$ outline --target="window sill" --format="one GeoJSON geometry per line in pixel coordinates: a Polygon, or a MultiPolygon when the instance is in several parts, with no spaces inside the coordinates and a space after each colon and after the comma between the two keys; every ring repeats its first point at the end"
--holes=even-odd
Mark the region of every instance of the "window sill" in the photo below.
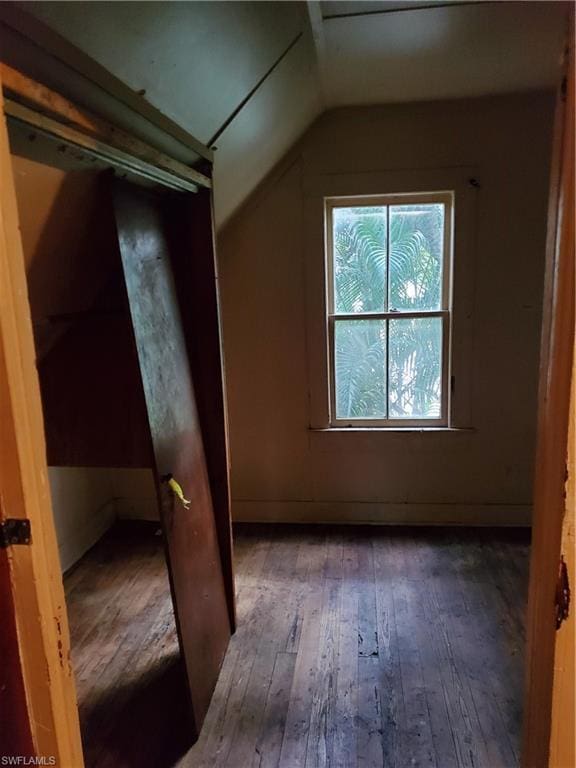
{"type": "Polygon", "coordinates": [[[429,433],[453,433],[457,434],[466,433],[472,433],[476,432],[476,428],[472,427],[461,428],[440,426],[428,427],[419,427],[415,426],[405,427],[366,427],[353,426],[349,427],[333,427],[319,428],[309,427],[309,431],[313,433],[334,434],[364,434],[383,433],[387,434],[394,433],[400,434],[411,433],[416,433],[420,434],[429,433]]]}

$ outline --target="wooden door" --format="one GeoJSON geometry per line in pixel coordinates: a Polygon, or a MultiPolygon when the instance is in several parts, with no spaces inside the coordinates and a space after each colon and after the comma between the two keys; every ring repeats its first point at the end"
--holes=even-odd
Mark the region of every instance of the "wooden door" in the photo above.
{"type": "MultiPolygon", "coordinates": [[[[576,619],[571,605],[568,615],[556,633],[555,644],[549,767],[554,768],[576,765],[576,734],[574,726],[576,719],[576,661],[575,657],[576,639],[576,619]]],[[[570,585],[573,592],[576,581],[576,355],[573,363],[568,452],[568,478],[566,488],[566,510],[563,526],[561,550],[566,563],[570,585]]]]}
{"type": "Polygon", "coordinates": [[[195,734],[199,732],[208,707],[230,636],[230,623],[201,428],[175,284],[167,218],[163,215],[161,199],[153,194],[128,184],[117,184],[114,197],[119,241],[153,444],[162,519],[173,598],[181,648],[187,671],[195,734]],[[171,477],[177,481],[187,502],[180,499],[166,481],[171,477]]]}
{"type": "MultiPolygon", "coordinates": [[[[574,342],[575,259],[574,246],[574,107],[574,12],[570,8],[564,75],[558,88],[552,153],[541,348],[538,422],[530,578],[527,618],[526,672],[522,766],[526,768],[545,768],[549,765],[552,712],[553,675],[556,638],[556,592],[562,541],[562,523],[566,506],[565,502],[570,393],[574,342]]],[[[561,714],[566,720],[566,728],[573,733],[570,711],[561,714]]]]}
{"type": "MultiPolygon", "coordinates": [[[[561,550],[568,571],[569,583],[572,589],[572,604],[567,617],[555,633],[554,666],[549,761],[550,768],[559,768],[576,765],[576,735],[574,725],[576,718],[576,672],[575,668],[576,622],[574,614],[574,601],[576,577],[576,350],[573,339],[572,344],[573,358],[568,441],[567,474],[561,544],[561,550]]],[[[571,43],[568,49],[569,60],[565,91],[566,99],[564,122],[562,172],[559,199],[562,211],[559,223],[560,227],[558,249],[564,252],[564,259],[574,266],[575,254],[575,149],[574,145],[575,111],[574,41],[575,37],[574,12],[572,7],[569,38],[571,43]]],[[[574,292],[574,275],[569,273],[574,292]]]]}

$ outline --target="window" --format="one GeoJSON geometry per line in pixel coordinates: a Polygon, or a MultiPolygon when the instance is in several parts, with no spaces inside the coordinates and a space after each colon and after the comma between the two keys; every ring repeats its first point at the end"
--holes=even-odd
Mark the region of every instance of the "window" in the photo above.
{"type": "Polygon", "coordinates": [[[451,315],[451,270],[453,193],[444,192],[326,199],[327,293],[330,376],[330,419],[332,426],[448,426],[449,362],[451,315]]]}

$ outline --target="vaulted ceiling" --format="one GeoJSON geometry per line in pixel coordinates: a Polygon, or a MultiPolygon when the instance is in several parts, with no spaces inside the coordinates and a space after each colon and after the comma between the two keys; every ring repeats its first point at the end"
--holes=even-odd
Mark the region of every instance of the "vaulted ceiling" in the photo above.
{"type": "Polygon", "coordinates": [[[217,223],[223,223],[321,112],[334,106],[467,97],[555,87],[563,41],[565,4],[558,2],[418,2],[404,2],[335,0],[298,2],[42,2],[22,2],[22,7],[69,40],[204,143],[215,147],[215,200],[217,223]]]}

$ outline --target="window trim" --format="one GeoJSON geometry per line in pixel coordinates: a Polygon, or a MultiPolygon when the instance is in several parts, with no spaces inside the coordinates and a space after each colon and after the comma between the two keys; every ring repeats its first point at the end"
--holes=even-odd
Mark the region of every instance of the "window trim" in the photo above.
{"type": "MultiPolygon", "coordinates": [[[[429,428],[451,428],[451,399],[452,345],[454,246],[455,190],[385,193],[374,195],[336,196],[324,197],[324,275],[326,338],[327,345],[329,420],[330,428],[336,429],[361,427],[392,430],[400,428],[424,429],[429,428]],[[361,205],[370,206],[387,206],[389,215],[389,207],[396,204],[440,203],[445,205],[443,243],[441,309],[416,311],[391,311],[356,313],[334,313],[333,233],[332,218],[334,209],[361,205]],[[335,325],[338,320],[409,319],[416,317],[440,317],[442,322],[441,381],[441,412],[438,418],[419,419],[397,418],[375,419],[344,419],[336,417],[336,390],[334,357],[335,353],[335,325]]],[[[387,250],[387,264],[391,255],[387,250]]],[[[386,328],[388,334],[389,324],[386,328]]]]}

